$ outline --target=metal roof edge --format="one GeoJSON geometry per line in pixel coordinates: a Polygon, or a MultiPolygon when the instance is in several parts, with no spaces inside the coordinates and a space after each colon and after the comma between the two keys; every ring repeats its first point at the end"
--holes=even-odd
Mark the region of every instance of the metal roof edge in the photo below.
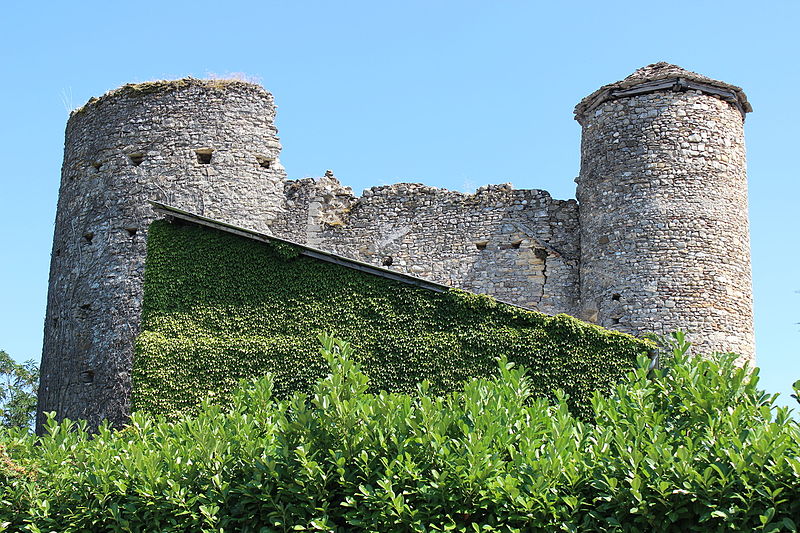
{"type": "MultiPolygon", "coordinates": [[[[150,203],[154,211],[167,217],[171,217],[255,240],[261,242],[267,242],[272,241],[284,243],[299,248],[301,255],[340,265],[381,277],[420,287],[437,292],[445,292],[455,288],[447,285],[423,279],[412,275],[390,270],[302,244],[283,238],[238,226],[204,216],[156,201],[151,199],[150,203]]],[[[498,302],[531,311],[535,310],[514,304],[497,300],[498,302]]]]}

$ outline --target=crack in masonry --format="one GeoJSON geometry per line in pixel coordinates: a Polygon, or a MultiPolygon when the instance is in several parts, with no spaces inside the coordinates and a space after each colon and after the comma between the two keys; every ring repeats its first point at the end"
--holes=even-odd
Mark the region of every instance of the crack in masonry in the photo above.
{"type": "Polygon", "coordinates": [[[547,277],[547,254],[541,259],[543,260],[542,267],[542,272],[543,280],[541,288],[541,292],[537,304],[537,310],[541,304],[544,297],[546,291],[547,277]]]}
{"type": "Polygon", "coordinates": [[[203,176],[205,179],[205,183],[202,183],[199,189],[199,194],[200,214],[205,216],[205,210],[206,206],[204,189],[209,188],[210,190],[213,186],[211,177],[208,168],[204,168],[202,172],[203,176]]]}

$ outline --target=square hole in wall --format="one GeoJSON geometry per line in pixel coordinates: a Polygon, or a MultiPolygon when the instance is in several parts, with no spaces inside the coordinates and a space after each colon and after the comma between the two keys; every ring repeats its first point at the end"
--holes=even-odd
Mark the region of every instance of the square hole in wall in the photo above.
{"type": "Polygon", "coordinates": [[[498,247],[501,250],[515,249],[519,249],[522,243],[521,239],[520,241],[516,241],[505,243],[499,244],[498,247]]]}
{"type": "Polygon", "coordinates": [[[266,156],[260,155],[256,155],[256,160],[261,168],[268,169],[272,168],[274,159],[266,156]]]}
{"type": "Polygon", "coordinates": [[[613,293],[611,299],[614,301],[620,301],[621,297],[622,296],[618,293],[613,293]]]}
{"type": "Polygon", "coordinates": [[[198,163],[203,164],[210,164],[212,160],[213,149],[209,148],[203,148],[195,150],[197,158],[198,163]]]}

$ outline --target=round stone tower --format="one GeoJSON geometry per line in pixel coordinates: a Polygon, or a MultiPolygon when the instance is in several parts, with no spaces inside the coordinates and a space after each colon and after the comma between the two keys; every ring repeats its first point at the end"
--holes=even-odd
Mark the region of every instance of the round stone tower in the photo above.
{"type": "Polygon", "coordinates": [[[754,357],[754,347],[745,150],[743,123],[750,106],[742,89],[662,62],[639,69],[626,79],[603,87],[581,101],[575,109],[576,120],[582,125],[581,168],[577,183],[581,237],[581,317],[610,328],[636,334],[651,332],[665,334],[678,329],[686,330],[698,353],[732,351],[751,361],[754,357]]]}
{"type": "Polygon", "coordinates": [[[84,107],[73,112],[68,121],[50,272],[37,421],[40,429],[44,412],[56,411],[58,418],[87,419],[94,428],[103,418],[119,424],[129,415],[130,371],[141,306],[143,266],[147,228],[154,216],[148,201],[155,200],[240,226],[266,231],[281,207],[285,174],[279,162],[280,145],[274,124],[275,110],[272,95],[258,85],[238,81],[186,79],[127,85],[88,102],[84,107]]]}

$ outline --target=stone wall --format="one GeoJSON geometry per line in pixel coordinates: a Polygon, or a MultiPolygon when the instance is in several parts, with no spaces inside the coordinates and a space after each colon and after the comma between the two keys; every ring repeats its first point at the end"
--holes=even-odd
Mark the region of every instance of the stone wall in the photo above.
{"type": "Polygon", "coordinates": [[[348,257],[466,290],[491,295],[500,300],[553,314],[577,312],[579,250],[576,201],[553,200],[547,192],[539,190],[513,190],[509,184],[482,187],[473,195],[416,184],[404,183],[367,189],[359,199],[330,175],[322,178],[300,180],[286,184],[287,200],[283,219],[272,227],[275,234],[348,257]]]}
{"type": "Polygon", "coordinates": [[[133,342],[138,331],[146,230],[154,215],[148,202],[151,198],[197,213],[265,231],[282,206],[284,173],[279,161],[280,146],[273,123],[275,114],[272,96],[261,87],[237,81],[203,81],[191,79],[126,86],[92,101],[72,114],[68,123],[52,253],[39,396],[38,425],[44,411],[57,411],[60,417],[87,418],[92,426],[106,418],[118,423],[127,419],[133,342]]]}

